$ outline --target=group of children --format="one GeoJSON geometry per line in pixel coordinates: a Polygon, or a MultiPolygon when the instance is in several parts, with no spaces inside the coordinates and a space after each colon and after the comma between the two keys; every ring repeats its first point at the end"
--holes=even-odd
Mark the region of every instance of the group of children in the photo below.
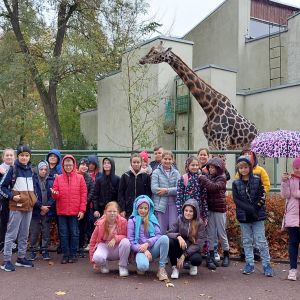
{"type": "MultiPolygon", "coordinates": [[[[12,243],[18,239],[18,255],[16,266],[31,267],[36,255],[41,227],[42,231],[41,253],[44,259],[50,259],[48,251],[50,218],[56,214],[59,232],[59,238],[63,254],[61,263],[74,263],[77,259],[77,251],[83,257],[84,242],[90,238],[89,245],[90,259],[95,269],[99,269],[103,273],[109,273],[107,262],[111,260],[119,260],[119,276],[128,276],[127,263],[133,253],[139,274],[147,271],[152,260],[159,258],[159,269],[157,275],[160,280],[167,280],[168,276],[165,267],[169,256],[172,269],[171,278],[178,278],[180,269],[188,262],[190,275],[195,275],[202,260],[201,252],[206,246],[208,250],[206,264],[208,268],[213,270],[220,265],[215,256],[215,247],[220,240],[223,252],[222,266],[229,267],[229,246],[226,230],[226,182],[230,177],[221,158],[215,157],[209,159],[208,149],[200,149],[197,156],[187,158],[185,169],[186,173],[181,176],[177,169],[172,152],[159,147],[154,149],[155,160],[149,164],[147,151],[133,154],[130,159],[130,169],[119,178],[115,173],[115,164],[111,158],[103,158],[102,163],[103,169],[101,173],[96,173],[99,166],[97,161],[93,162],[94,169],[88,170],[91,160],[82,159],[77,170],[76,161],[72,155],[66,155],[60,165],[60,156],[50,152],[45,160],[38,163],[36,174],[32,170],[30,160],[31,153],[29,148],[24,145],[18,147],[16,160],[2,158],[7,167],[0,165],[0,171],[3,175],[0,185],[0,193],[2,200],[1,222],[5,204],[9,203],[9,217],[4,246],[4,261],[1,268],[7,271],[16,270],[11,261],[12,253],[12,243]],[[30,228],[30,260],[26,258],[27,241],[30,228]],[[93,229],[93,218],[99,218],[93,229]]],[[[268,277],[273,276],[267,240],[265,236],[264,220],[266,216],[265,194],[268,190],[263,181],[263,176],[256,175],[254,171],[253,154],[249,150],[237,159],[237,173],[232,185],[233,198],[236,205],[236,215],[241,227],[242,239],[246,262],[243,273],[250,274],[254,271],[254,255],[253,248],[257,247],[260,251],[264,273],[268,277]]],[[[287,199],[284,226],[288,228],[291,269],[288,276],[289,280],[296,280],[297,270],[297,258],[299,242],[300,158],[293,161],[293,175],[284,174],[282,178],[282,196],[287,199]]]]}

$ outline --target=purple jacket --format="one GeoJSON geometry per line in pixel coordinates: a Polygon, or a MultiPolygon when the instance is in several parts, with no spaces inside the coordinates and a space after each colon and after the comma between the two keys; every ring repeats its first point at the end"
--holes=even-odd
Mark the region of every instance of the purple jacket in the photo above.
{"type": "Polygon", "coordinates": [[[139,246],[144,243],[148,242],[150,246],[149,249],[152,248],[155,243],[161,236],[161,232],[159,226],[155,225],[154,224],[155,231],[155,235],[154,237],[150,237],[147,231],[146,235],[145,233],[143,224],[140,228],[140,231],[138,243],[134,243],[135,237],[135,218],[133,218],[128,220],[128,228],[127,235],[131,245],[131,250],[135,253],[139,252],[139,246]]]}
{"type": "Polygon", "coordinates": [[[293,227],[299,227],[300,225],[300,179],[292,175],[286,182],[281,182],[281,196],[286,199],[285,211],[282,226],[282,228],[293,227]]]}

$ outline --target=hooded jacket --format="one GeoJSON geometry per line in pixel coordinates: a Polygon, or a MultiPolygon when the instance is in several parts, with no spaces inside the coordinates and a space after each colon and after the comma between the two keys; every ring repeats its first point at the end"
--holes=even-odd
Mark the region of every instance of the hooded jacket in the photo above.
{"type": "Polygon", "coordinates": [[[95,155],[92,155],[88,156],[88,162],[94,164],[96,167],[95,171],[91,172],[89,172],[89,174],[92,178],[94,181],[94,183],[99,176],[100,176],[99,169],[99,164],[98,157],[95,155]]]}
{"type": "Polygon", "coordinates": [[[253,174],[252,169],[252,165],[249,159],[246,156],[238,158],[238,162],[242,160],[246,162],[250,166],[249,180],[247,181],[243,180],[241,174],[239,179],[234,180],[232,184],[232,191],[233,199],[236,205],[236,214],[237,218],[240,223],[250,223],[265,220],[267,216],[266,212],[265,199],[265,192],[260,177],[253,174]]]}
{"type": "Polygon", "coordinates": [[[197,252],[199,252],[203,245],[206,239],[205,229],[205,225],[199,217],[200,212],[198,204],[195,199],[189,199],[183,204],[181,216],[178,217],[176,221],[167,232],[167,237],[175,239],[180,236],[186,241],[187,247],[184,252],[184,255],[187,257],[192,255],[197,252]],[[197,221],[199,225],[196,240],[194,244],[191,240],[189,236],[190,232],[191,221],[186,219],[183,214],[184,209],[187,205],[193,207],[194,215],[193,219],[197,221]]]}
{"type": "Polygon", "coordinates": [[[96,180],[94,191],[92,198],[93,203],[94,211],[99,211],[101,215],[103,214],[105,206],[108,202],[113,201],[117,201],[118,199],[118,192],[120,181],[120,177],[116,175],[115,174],[115,163],[113,159],[111,158],[105,157],[102,161],[102,167],[104,164],[104,160],[109,160],[111,165],[111,170],[109,175],[106,175],[103,168],[103,171],[99,177],[96,180]]]}
{"type": "Polygon", "coordinates": [[[225,213],[227,208],[226,201],[226,179],[224,171],[225,171],[225,166],[224,162],[221,158],[215,157],[210,159],[207,164],[208,169],[210,165],[215,167],[218,173],[215,175],[208,174],[204,176],[200,176],[199,179],[204,188],[206,188],[207,192],[207,196],[208,210],[215,212],[225,213]]]}
{"type": "MultiPolygon", "coordinates": [[[[104,226],[106,218],[105,214],[104,216],[99,219],[95,224],[95,229],[90,240],[90,248],[89,253],[90,261],[93,262],[93,256],[98,244],[100,243],[104,243],[106,242],[105,237],[105,231],[104,226]]],[[[127,237],[127,220],[121,216],[119,214],[116,219],[116,234],[112,237],[116,240],[116,244],[120,244],[121,240],[127,237]]]]}
{"type": "Polygon", "coordinates": [[[27,212],[32,211],[34,205],[37,199],[34,188],[36,185],[34,181],[33,174],[31,166],[31,161],[26,165],[21,164],[18,159],[14,163],[16,170],[16,179],[13,187],[11,187],[13,176],[13,167],[11,166],[8,171],[4,175],[0,183],[0,193],[5,199],[9,200],[9,209],[13,211],[22,211],[27,212]],[[13,200],[14,195],[20,195],[21,199],[17,201],[13,200]]]}
{"type": "Polygon", "coordinates": [[[74,166],[72,172],[67,174],[63,167],[63,173],[56,177],[53,185],[53,189],[59,193],[57,194],[53,193],[52,196],[55,201],[56,199],[56,205],[57,215],[73,216],[77,216],[79,212],[85,213],[86,209],[87,199],[87,189],[85,181],[82,175],[77,174],[76,167],[76,162],[75,158],[71,155],[66,155],[62,161],[62,166],[67,158],[68,158],[73,160],[74,166]]]}
{"type": "Polygon", "coordinates": [[[46,159],[46,160],[49,164],[49,156],[52,154],[56,155],[58,159],[56,166],[54,168],[50,168],[50,163],[49,166],[49,175],[53,177],[56,177],[54,176],[62,174],[61,158],[61,154],[59,150],[55,149],[53,149],[47,154],[46,159]]]}

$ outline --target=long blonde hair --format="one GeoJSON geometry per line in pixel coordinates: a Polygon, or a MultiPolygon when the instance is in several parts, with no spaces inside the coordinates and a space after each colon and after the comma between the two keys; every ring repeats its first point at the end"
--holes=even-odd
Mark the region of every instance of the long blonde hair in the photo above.
{"type": "MultiPolygon", "coordinates": [[[[105,207],[104,213],[106,213],[106,211],[107,211],[109,207],[113,207],[117,209],[119,215],[120,209],[118,203],[115,201],[111,201],[107,203],[105,207]]],[[[104,236],[108,237],[109,235],[109,223],[106,217],[104,224],[104,236]]]]}

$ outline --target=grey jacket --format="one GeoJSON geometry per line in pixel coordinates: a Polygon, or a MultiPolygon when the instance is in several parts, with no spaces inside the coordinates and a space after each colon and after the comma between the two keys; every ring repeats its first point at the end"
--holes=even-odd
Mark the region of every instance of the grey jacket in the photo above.
{"type": "Polygon", "coordinates": [[[153,195],[153,201],[155,205],[155,211],[158,211],[164,213],[166,212],[167,202],[168,204],[168,198],[170,197],[174,198],[174,204],[175,204],[177,193],[177,182],[180,178],[180,175],[178,171],[172,165],[170,174],[169,178],[162,166],[163,165],[159,165],[154,171],[152,174],[151,179],[151,188],[153,195]],[[159,188],[167,188],[168,190],[167,194],[162,195],[164,196],[159,196],[157,193],[159,188]]]}

